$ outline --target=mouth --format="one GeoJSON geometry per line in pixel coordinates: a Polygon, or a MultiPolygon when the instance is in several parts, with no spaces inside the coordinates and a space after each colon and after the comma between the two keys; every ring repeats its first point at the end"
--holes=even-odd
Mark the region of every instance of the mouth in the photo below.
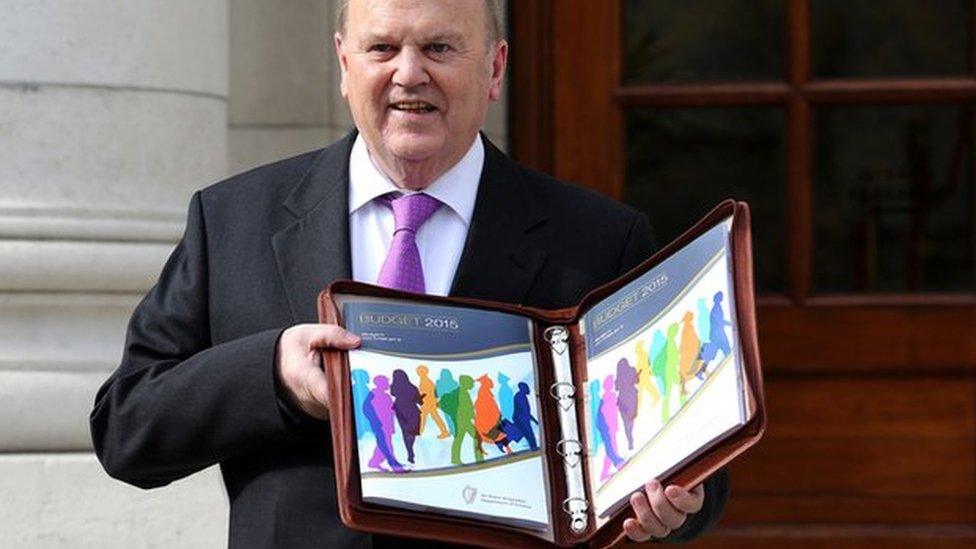
{"type": "Polygon", "coordinates": [[[395,102],[390,105],[391,109],[407,113],[416,114],[422,114],[434,112],[438,110],[434,105],[423,101],[401,101],[399,102],[395,102]]]}

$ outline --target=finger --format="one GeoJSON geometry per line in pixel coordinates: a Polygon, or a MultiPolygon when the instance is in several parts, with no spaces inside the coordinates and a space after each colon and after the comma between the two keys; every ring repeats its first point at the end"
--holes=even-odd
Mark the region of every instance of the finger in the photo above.
{"type": "Polygon", "coordinates": [[[631,505],[635,513],[637,520],[644,531],[655,537],[664,537],[671,531],[659,518],[652,509],[647,497],[642,493],[633,493],[630,499],[631,505]]]}
{"type": "Polygon", "coordinates": [[[695,513],[701,510],[704,499],[704,488],[700,483],[690,491],[684,489],[676,485],[669,485],[665,491],[665,494],[672,505],[677,509],[685,513],[695,513]]]}
{"type": "Polygon", "coordinates": [[[328,383],[327,378],[322,370],[317,368],[310,368],[305,371],[305,385],[311,397],[325,405],[328,401],[328,383]]]}
{"type": "Polygon", "coordinates": [[[635,518],[627,518],[624,522],[623,527],[626,533],[631,540],[639,542],[646,541],[652,537],[650,533],[645,530],[635,518]]]}
{"type": "Polygon", "coordinates": [[[308,345],[309,349],[337,348],[338,349],[353,349],[359,346],[360,342],[360,338],[354,334],[337,325],[329,324],[321,324],[317,325],[312,325],[307,336],[308,345]]]}
{"type": "Polygon", "coordinates": [[[306,411],[311,415],[319,419],[326,419],[328,416],[328,382],[323,370],[316,368],[308,368],[305,372],[304,387],[306,394],[306,411]]]}
{"type": "Polygon", "coordinates": [[[681,526],[684,522],[686,518],[686,514],[673,506],[664,493],[664,490],[661,485],[657,480],[653,480],[646,485],[645,490],[648,499],[655,514],[663,525],[670,529],[675,529],[681,526]]]}

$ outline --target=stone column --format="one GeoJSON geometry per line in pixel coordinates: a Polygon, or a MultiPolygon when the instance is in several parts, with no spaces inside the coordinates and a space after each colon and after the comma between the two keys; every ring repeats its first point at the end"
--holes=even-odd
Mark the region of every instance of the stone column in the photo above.
{"type": "Polygon", "coordinates": [[[344,103],[339,96],[337,66],[332,44],[336,2],[329,0],[290,0],[286,2],[269,2],[265,0],[232,0],[231,5],[229,132],[229,171],[235,173],[266,163],[325,146],[353,128],[344,103]]]}
{"type": "Polygon", "coordinates": [[[97,387],[118,364],[126,321],[132,308],[150,286],[179,236],[191,191],[226,175],[228,0],[73,0],[7,0],[0,16],[0,518],[0,546],[220,546],[226,538],[226,499],[213,470],[159,491],[143,492],[107,478],[90,451],[87,418],[97,387]]]}

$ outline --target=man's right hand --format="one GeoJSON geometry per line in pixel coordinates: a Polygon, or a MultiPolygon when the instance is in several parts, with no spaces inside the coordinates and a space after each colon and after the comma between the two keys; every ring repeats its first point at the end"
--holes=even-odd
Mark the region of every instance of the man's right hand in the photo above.
{"type": "Polygon", "coordinates": [[[275,355],[275,374],[279,389],[287,400],[296,408],[315,418],[324,420],[328,418],[327,378],[324,374],[320,351],[324,349],[353,349],[359,346],[360,338],[339,326],[330,324],[300,324],[286,329],[279,338],[275,355]]]}

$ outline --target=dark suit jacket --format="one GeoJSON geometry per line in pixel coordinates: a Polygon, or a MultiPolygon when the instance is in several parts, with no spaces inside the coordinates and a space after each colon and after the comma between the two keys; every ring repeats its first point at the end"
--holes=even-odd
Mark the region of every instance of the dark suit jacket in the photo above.
{"type": "MultiPolygon", "coordinates": [[[[286,408],[276,393],[273,366],[276,341],[285,326],[316,321],[316,294],[333,280],[351,277],[348,225],[348,162],[354,134],[325,149],[264,166],[199,191],[191,199],[185,232],[154,286],[132,314],[121,365],[99,390],[90,419],[96,453],[110,476],[144,488],[161,486],[219,462],[230,500],[230,545],[234,547],[346,547],[399,545],[402,540],[374,538],[345,529],[338,519],[328,424],[312,420],[286,408]]],[[[611,200],[520,167],[486,141],[486,159],[472,221],[451,294],[555,308],[573,304],[590,289],[623,273],[649,255],[652,237],[646,217],[611,200]]],[[[718,517],[726,495],[725,476],[717,476],[707,488],[707,509],[692,518],[678,535],[693,536],[718,517]]]]}

